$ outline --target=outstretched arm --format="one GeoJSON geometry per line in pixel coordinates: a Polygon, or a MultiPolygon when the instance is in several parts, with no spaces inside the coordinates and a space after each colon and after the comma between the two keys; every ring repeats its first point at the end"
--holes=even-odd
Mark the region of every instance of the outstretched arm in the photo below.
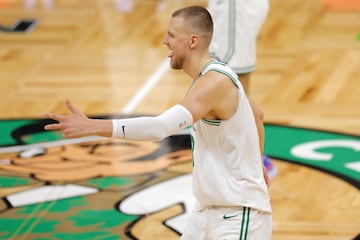
{"type": "Polygon", "coordinates": [[[67,99],[66,104],[71,113],[68,115],[62,115],[51,113],[46,113],[44,116],[58,121],[58,123],[46,125],[44,130],[61,130],[65,138],[73,138],[93,135],[97,135],[107,137],[114,137],[135,140],[159,140],[171,135],[178,131],[191,125],[193,121],[191,113],[184,107],[180,105],[176,105],[171,108],[160,115],[155,117],[144,117],[121,119],[111,120],[95,119],[91,119],[86,116],[77,108],[75,108],[67,99]]]}

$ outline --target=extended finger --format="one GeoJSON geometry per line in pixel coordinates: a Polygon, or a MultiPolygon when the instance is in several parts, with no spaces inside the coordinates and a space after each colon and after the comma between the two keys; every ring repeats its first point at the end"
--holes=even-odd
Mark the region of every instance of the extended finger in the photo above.
{"type": "Polygon", "coordinates": [[[59,121],[63,120],[64,117],[62,115],[51,113],[45,113],[44,115],[45,117],[61,122],[59,121]]]}
{"type": "Polygon", "coordinates": [[[61,124],[57,123],[58,124],[49,124],[44,126],[44,129],[47,130],[57,130],[61,129],[61,124]]]}
{"type": "Polygon", "coordinates": [[[73,106],[69,99],[67,99],[66,102],[67,108],[73,113],[78,113],[81,111],[79,109],[73,106]]]}

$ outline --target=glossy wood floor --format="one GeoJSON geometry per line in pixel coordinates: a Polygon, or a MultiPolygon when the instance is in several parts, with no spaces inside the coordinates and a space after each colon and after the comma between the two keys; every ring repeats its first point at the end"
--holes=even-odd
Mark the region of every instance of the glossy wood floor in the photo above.
{"type": "MultiPolygon", "coordinates": [[[[0,5],[0,25],[10,26],[19,18],[33,18],[38,20],[37,26],[26,34],[0,32],[0,119],[41,118],[45,111],[65,113],[64,100],[68,98],[88,115],[132,113],[137,114],[158,114],[174,104],[183,96],[191,81],[183,72],[168,69],[166,59],[168,49],[161,44],[171,12],[180,7],[191,4],[205,5],[206,1],[141,0],[133,1],[94,0],[80,1],[67,0],[39,1],[1,0],[0,5]],[[154,83],[153,87],[139,91],[148,83],[154,83]]],[[[270,123],[330,131],[360,136],[360,9],[355,2],[350,8],[345,3],[339,4],[317,0],[270,0],[270,11],[258,41],[258,63],[251,81],[250,95],[265,113],[265,123],[270,123]]],[[[274,240],[324,240],[350,240],[360,233],[360,194],[357,188],[332,176],[316,170],[280,161],[274,160],[279,173],[272,183],[270,190],[273,206],[274,240]]],[[[142,231],[144,236],[152,229],[146,223],[142,231]]],[[[145,238],[149,240],[161,238],[145,238]]]]}

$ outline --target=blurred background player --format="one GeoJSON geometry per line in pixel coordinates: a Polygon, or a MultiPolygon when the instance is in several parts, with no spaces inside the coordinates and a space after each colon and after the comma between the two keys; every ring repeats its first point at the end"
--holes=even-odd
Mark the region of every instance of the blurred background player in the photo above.
{"type": "Polygon", "coordinates": [[[210,47],[210,52],[222,61],[227,63],[238,75],[245,91],[248,95],[250,86],[249,82],[251,73],[255,70],[256,64],[256,49],[257,39],[262,26],[263,26],[269,10],[269,4],[268,0],[208,0],[208,9],[212,16],[214,21],[214,33],[210,47]]]}

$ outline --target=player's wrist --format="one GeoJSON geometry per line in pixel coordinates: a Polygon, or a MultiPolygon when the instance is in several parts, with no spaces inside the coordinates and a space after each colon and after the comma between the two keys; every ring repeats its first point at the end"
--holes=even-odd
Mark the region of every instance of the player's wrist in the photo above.
{"type": "Polygon", "coordinates": [[[112,124],[111,120],[94,119],[90,119],[90,126],[89,130],[91,131],[91,135],[97,135],[105,137],[111,137],[112,135],[112,124]]]}

